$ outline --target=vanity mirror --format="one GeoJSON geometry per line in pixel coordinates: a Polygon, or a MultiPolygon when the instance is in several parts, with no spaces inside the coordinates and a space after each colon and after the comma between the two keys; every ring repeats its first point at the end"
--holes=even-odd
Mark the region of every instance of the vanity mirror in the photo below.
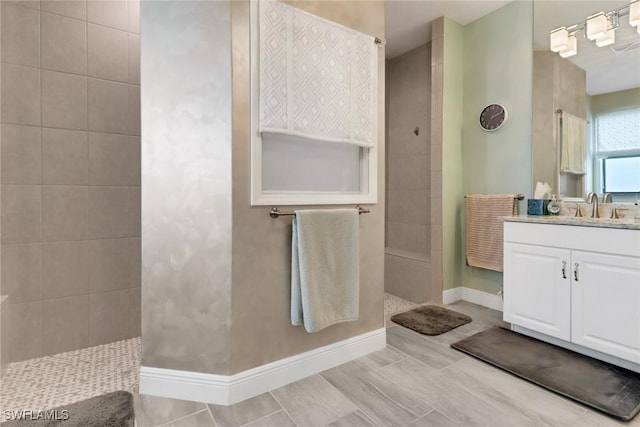
{"type": "Polygon", "coordinates": [[[584,198],[586,193],[593,191],[599,194],[606,192],[613,193],[615,202],[634,201],[640,197],[640,32],[628,15],[638,7],[626,0],[586,1],[552,1],[534,1],[533,140],[533,182],[548,182],[555,193],[564,198],[584,198]],[[600,35],[592,41],[587,34],[597,32],[596,23],[605,24],[600,35]],[[601,14],[595,21],[590,18],[604,11],[604,22],[601,14]]]}

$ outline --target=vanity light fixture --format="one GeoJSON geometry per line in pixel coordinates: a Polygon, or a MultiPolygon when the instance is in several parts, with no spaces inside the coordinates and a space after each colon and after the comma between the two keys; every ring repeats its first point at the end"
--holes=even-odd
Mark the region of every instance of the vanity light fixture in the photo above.
{"type": "Polygon", "coordinates": [[[584,30],[584,37],[595,42],[597,47],[602,47],[611,45],[615,43],[615,31],[619,26],[619,21],[622,16],[629,15],[629,24],[635,27],[640,35],[640,0],[631,0],[628,6],[624,6],[607,12],[599,12],[590,16],[583,22],[569,26],[565,26],[554,29],[550,33],[550,50],[558,53],[561,57],[566,58],[577,54],[577,34],[584,30]]]}

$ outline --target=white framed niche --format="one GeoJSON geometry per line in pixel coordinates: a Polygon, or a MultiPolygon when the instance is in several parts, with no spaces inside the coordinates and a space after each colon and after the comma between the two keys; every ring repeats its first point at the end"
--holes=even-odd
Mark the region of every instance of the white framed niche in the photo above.
{"type": "MultiPolygon", "coordinates": [[[[260,105],[260,67],[259,34],[259,1],[250,1],[250,24],[251,124],[251,205],[312,205],[335,204],[377,204],[377,192],[378,168],[377,145],[371,147],[345,143],[321,141],[294,134],[264,133],[259,131],[260,105]]],[[[378,140],[377,104],[374,142],[378,140]]]]}

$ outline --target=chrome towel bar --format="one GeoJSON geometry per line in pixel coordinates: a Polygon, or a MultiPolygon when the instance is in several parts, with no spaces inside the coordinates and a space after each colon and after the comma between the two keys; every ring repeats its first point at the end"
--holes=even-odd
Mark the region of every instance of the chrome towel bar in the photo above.
{"type": "MultiPolygon", "coordinates": [[[[518,200],[522,200],[526,197],[522,194],[514,194],[514,199],[518,200]]],[[[463,196],[466,198],[467,198],[467,195],[463,196]]]]}
{"type": "MultiPolygon", "coordinates": [[[[285,213],[279,211],[277,207],[272,207],[269,213],[270,217],[273,218],[277,218],[281,216],[291,216],[295,215],[295,212],[285,213]]],[[[365,209],[360,206],[356,206],[356,210],[357,209],[359,214],[371,213],[369,209],[365,209]]]]}

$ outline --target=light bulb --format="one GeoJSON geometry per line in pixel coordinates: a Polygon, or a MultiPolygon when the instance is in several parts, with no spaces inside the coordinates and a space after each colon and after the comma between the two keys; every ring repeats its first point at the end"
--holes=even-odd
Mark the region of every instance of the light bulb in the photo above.
{"type": "Polygon", "coordinates": [[[568,37],[568,42],[567,47],[559,52],[559,53],[562,58],[566,58],[577,54],[577,39],[575,35],[572,35],[568,37]]]}
{"type": "Polygon", "coordinates": [[[586,25],[586,35],[589,40],[595,40],[605,35],[607,31],[609,22],[603,11],[587,18],[586,25]]]}
{"type": "Polygon", "coordinates": [[[567,48],[568,44],[569,34],[566,27],[560,27],[550,32],[550,50],[553,52],[559,52],[567,48]]]}
{"type": "Polygon", "coordinates": [[[638,32],[640,32],[640,0],[636,0],[631,2],[629,8],[629,25],[634,26],[638,27],[638,32]]]}
{"type": "Polygon", "coordinates": [[[615,29],[611,29],[611,30],[606,31],[604,35],[596,39],[596,44],[598,47],[602,47],[610,45],[614,43],[615,41],[615,29]]]}

